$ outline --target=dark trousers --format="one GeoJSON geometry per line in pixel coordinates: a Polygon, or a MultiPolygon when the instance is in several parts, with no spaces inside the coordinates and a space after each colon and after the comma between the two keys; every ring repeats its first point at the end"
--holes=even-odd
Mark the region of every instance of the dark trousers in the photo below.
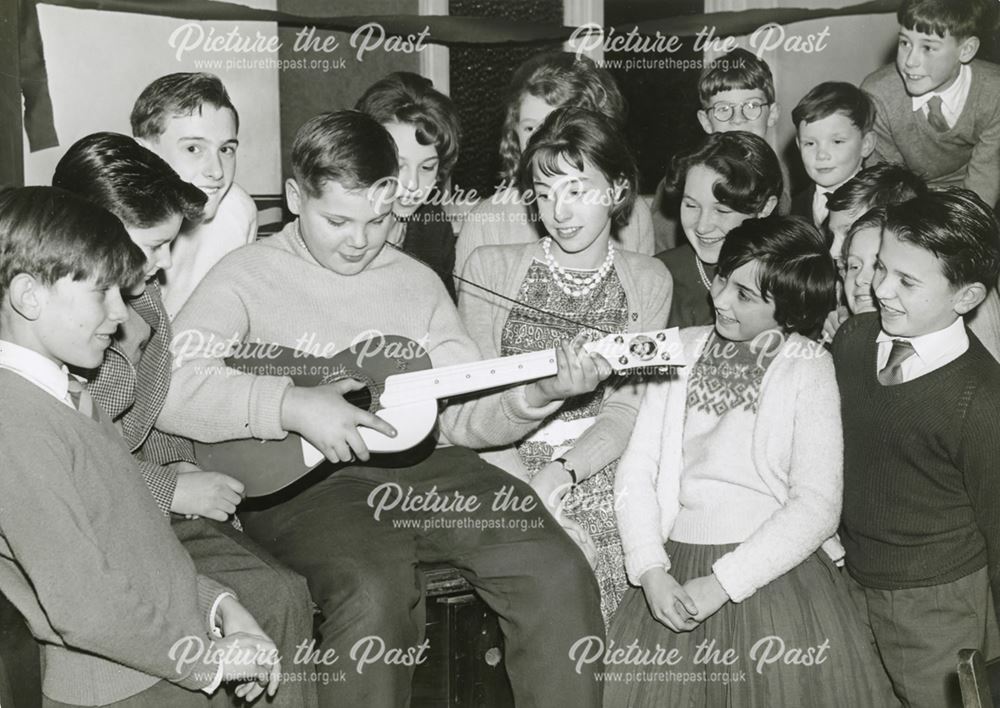
{"type": "Polygon", "coordinates": [[[249,537],[227,524],[205,519],[190,520],[175,518],[172,524],[174,532],[190,555],[198,571],[232,589],[241,603],[253,616],[264,631],[276,642],[282,662],[282,672],[285,676],[275,696],[270,699],[265,695],[257,699],[253,705],[274,708],[314,708],[317,704],[316,690],[310,677],[312,666],[293,667],[293,659],[298,645],[311,639],[313,632],[312,604],[306,582],[301,576],[282,565],[249,537]]]}
{"type": "MultiPolygon", "coordinates": [[[[209,696],[203,692],[188,690],[166,681],[160,681],[144,691],[128,698],[109,704],[103,708],[223,708],[229,704],[226,694],[221,690],[215,692],[214,696],[209,696]]],[[[43,696],[42,708],[85,708],[74,704],[62,703],[43,696]]]]}
{"type": "Polygon", "coordinates": [[[860,610],[862,618],[871,631],[870,636],[890,678],[895,694],[905,708],[961,708],[962,703],[957,676],[958,650],[965,648],[978,648],[988,660],[1000,655],[1000,635],[986,567],[953,582],[926,587],[891,590],[874,589],[863,586],[846,573],[852,598],[860,610]]]}
{"type": "Polygon", "coordinates": [[[456,567],[498,616],[505,639],[506,662],[517,708],[594,707],[601,704],[601,685],[595,680],[593,663],[578,670],[570,650],[581,638],[604,635],[597,582],[581,551],[541,505],[529,486],[483,461],[471,450],[453,447],[437,449],[420,463],[398,468],[357,465],[344,468],[282,503],[254,512],[240,513],[247,532],[293,569],[305,576],[323,614],[317,671],[327,674],[318,687],[321,706],[407,707],[414,664],[424,658],[424,589],[417,562],[446,562],[456,567]],[[530,512],[496,504],[496,494],[506,490],[516,502],[534,505],[530,512]],[[399,503],[375,516],[379,502],[390,503],[394,497],[399,503]]]}

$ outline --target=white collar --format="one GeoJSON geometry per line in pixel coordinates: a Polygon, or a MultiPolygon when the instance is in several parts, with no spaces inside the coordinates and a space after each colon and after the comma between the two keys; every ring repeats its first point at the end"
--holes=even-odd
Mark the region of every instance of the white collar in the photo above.
{"type": "Polygon", "coordinates": [[[879,344],[888,343],[900,339],[908,341],[912,344],[916,355],[925,366],[932,367],[935,363],[951,358],[957,358],[956,353],[960,354],[968,349],[969,341],[963,318],[958,316],[951,325],[940,330],[913,338],[899,337],[894,337],[880,330],[876,340],[879,344]]]}
{"type": "Polygon", "coordinates": [[[934,96],[939,96],[942,101],[942,112],[947,118],[949,114],[957,118],[966,99],[971,85],[971,69],[968,64],[963,64],[955,81],[947,88],[939,92],[930,92],[911,98],[913,112],[922,110],[934,96]]]}
{"type": "Polygon", "coordinates": [[[0,368],[7,369],[21,376],[61,401],[71,405],[68,393],[68,384],[70,373],[65,365],[61,366],[35,351],[5,340],[0,340],[0,368]]]}

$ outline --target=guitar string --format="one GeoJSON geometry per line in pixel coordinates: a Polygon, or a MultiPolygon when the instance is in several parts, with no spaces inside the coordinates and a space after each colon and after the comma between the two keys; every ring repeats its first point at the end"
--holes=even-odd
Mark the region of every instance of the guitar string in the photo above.
{"type": "MultiPolygon", "coordinates": [[[[599,332],[606,335],[618,334],[617,332],[609,331],[597,326],[587,324],[583,322],[536,306],[502,294],[486,286],[464,278],[456,273],[451,273],[451,276],[467,284],[474,286],[504,300],[538,312],[544,315],[587,329],[599,332]]],[[[418,257],[404,250],[401,246],[391,243],[386,244],[420,263],[434,270],[432,266],[418,257]]]]}

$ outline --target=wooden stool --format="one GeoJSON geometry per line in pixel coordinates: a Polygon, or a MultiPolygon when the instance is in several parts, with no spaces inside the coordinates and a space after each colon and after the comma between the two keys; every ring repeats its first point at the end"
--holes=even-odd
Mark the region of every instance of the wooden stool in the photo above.
{"type": "Polygon", "coordinates": [[[412,689],[412,708],[512,708],[514,704],[503,658],[503,643],[497,617],[475,594],[472,588],[456,569],[446,565],[430,565],[420,567],[427,582],[426,605],[426,635],[430,642],[426,661],[416,668],[412,689]]]}

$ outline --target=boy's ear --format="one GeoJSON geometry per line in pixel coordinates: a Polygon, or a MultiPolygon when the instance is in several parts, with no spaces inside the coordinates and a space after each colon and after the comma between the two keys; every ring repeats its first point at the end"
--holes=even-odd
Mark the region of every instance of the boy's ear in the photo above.
{"type": "Polygon", "coordinates": [[[707,111],[701,108],[697,113],[698,120],[705,133],[711,134],[715,131],[709,119],[707,111]]]}
{"type": "Polygon", "coordinates": [[[770,216],[778,204],[778,196],[771,195],[757,214],[758,218],[764,218],[770,216]]]}
{"type": "Polygon", "coordinates": [[[152,151],[155,151],[153,146],[155,142],[145,138],[135,137],[134,139],[137,143],[143,147],[152,151]]]}
{"type": "Polygon", "coordinates": [[[768,128],[775,126],[779,118],[781,110],[780,102],[775,101],[770,105],[768,118],[766,124],[768,128]]]}
{"type": "Polygon", "coordinates": [[[19,273],[12,279],[8,288],[7,295],[11,308],[26,320],[35,321],[40,317],[45,301],[45,294],[39,281],[33,276],[27,273],[19,273]]]}
{"type": "Polygon", "coordinates": [[[963,286],[955,293],[954,310],[960,315],[964,315],[971,311],[984,301],[988,293],[988,289],[981,283],[978,282],[963,286]]]}
{"type": "Polygon", "coordinates": [[[980,46],[980,42],[979,38],[975,36],[971,36],[964,39],[959,45],[959,53],[958,51],[959,60],[964,64],[970,62],[976,55],[980,46]]]}
{"type": "Polygon", "coordinates": [[[302,198],[301,189],[294,178],[288,178],[285,182],[285,195],[289,210],[297,216],[300,215],[301,203],[302,198]]]}
{"type": "Polygon", "coordinates": [[[864,133],[862,141],[862,159],[867,158],[874,150],[876,146],[877,138],[873,130],[864,133]]]}

